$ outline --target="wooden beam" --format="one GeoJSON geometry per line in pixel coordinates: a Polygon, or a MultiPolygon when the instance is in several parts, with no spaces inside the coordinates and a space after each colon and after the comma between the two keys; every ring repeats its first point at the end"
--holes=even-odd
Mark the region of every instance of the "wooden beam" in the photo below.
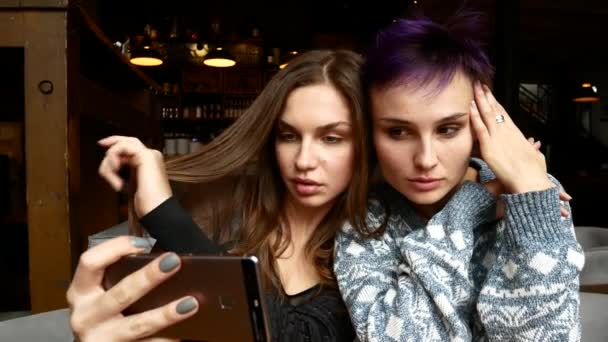
{"type": "Polygon", "coordinates": [[[71,278],[73,263],[71,236],[69,185],[69,164],[71,157],[78,154],[78,144],[71,144],[68,138],[69,126],[68,118],[67,69],[67,12],[55,11],[24,11],[20,14],[23,18],[23,25],[25,53],[25,91],[26,173],[28,208],[31,306],[33,312],[41,312],[66,307],[65,293],[71,278]],[[39,84],[45,80],[53,84],[53,92],[45,95],[39,88],[39,84]]]}
{"type": "Polygon", "coordinates": [[[0,46],[5,47],[23,47],[25,39],[24,37],[23,22],[23,16],[21,12],[11,11],[0,11],[0,46]]]}
{"type": "Polygon", "coordinates": [[[30,8],[33,9],[64,9],[68,7],[69,0],[3,0],[0,4],[0,9],[12,9],[21,10],[30,8]]]}
{"type": "Polygon", "coordinates": [[[10,10],[0,7],[0,46],[23,47],[25,76],[25,144],[29,247],[29,264],[31,308],[32,312],[41,312],[66,307],[65,293],[80,254],[86,247],[86,236],[117,223],[118,217],[117,196],[97,177],[96,168],[100,158],[93,136],[103,135],[114,130],[107,124],[104,129],[94,130],[102,122],[114,121],[123,131],[131,130],[132,134],[150,131],[153,136],[154,124],[141,126],[144,121],[156,122],[157,118],[150,116],[152,112],[145,96],[139,96],[137,101],[115,94],[82,79],[80,75],[79,37],[77,28],[67,26],[73,24],[72,15],[81,15],[76,11],[31,8],[10,10]],[[92,136],[81,137],[81,124],[88,125],[84,132],[92,136]],[[52,91],[45,93],[41,86],[52,84],[52,91]],[[82,161],[80,152],[81,139],[84,145],[82,161]],[[87,118],[80,119],[83,114],[92,114],[87,118]],[[80,188],[81,180],[88,187],[80,188]]]}
{"type": "Polygon", "coordinates": [[[82,198],[88,194],[81,191],[81,184],[88,184],[81,181],[82,176],[81,159],[81,117],[82,99],[80,89],[80,55],[81,49],[80,44],[81,40],[77,25],[74,19],[75,12],[70,9],[67,13],[66,37],[67,43],[66,67],[67,91],[66,97],[67,105],[67,147],[68,153],[67,157],[68,165],[68,193],[69,199],[68,203],[70,224],[68,232],[70,233],[70,255],[72,275],[78,262],[79,256],[86,248],[86,244],[82,244],[84,231],[81,229],[86,218],[80,214],[84,204],[82,198]]]}
{"type": "Polygon", "coordinates": [[[66,27],[67,19],[67,11],[25,10],[21,8],[13,11],[4,10],[0,12],[0,46],[24,47],[25,133],[27,200],[28,211],[27,216],[29,243],[29,263],[31,306],[32,312],[41,312],[66,306],[65,292],[70,280],[75,256],[73,252],[75,246],[71,242],[72,224],[69,217],[75,213],[70,211],[69,182],[68,167],[73,158],[78,156],[78,142],[68,140],[68,136],[78,135],[78,122],[72,122],[70,129],[67,111],[66,27]],[[54,86],[51,94],[43,94],[39,88],[40,81],[48,80],[54,86]]]}

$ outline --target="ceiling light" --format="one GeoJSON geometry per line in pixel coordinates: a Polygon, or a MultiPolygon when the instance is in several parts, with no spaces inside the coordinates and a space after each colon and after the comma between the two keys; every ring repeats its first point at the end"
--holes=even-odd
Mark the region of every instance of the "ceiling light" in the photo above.
{"type": "Polygon", "coordinates": [[[215,67],[233,67],[236,63],[235,59],[229,52],[225,50],[221,47],[217,47],[217,48],[210,51],[205,57],[203,63],[208,66],[215,67]]]}
{"type": "Polygon", "coordinates": [[[590,83],[581,83],[581,86],[576,89],[576,93],[573,99],[574,102],[580,103],[584,103],[595,102],[599,101],[599,96],[597,95],[596,88],[590,83]]]}
{"type": "Polygon", "coordinates": [[[158,66],[163,64],[160,54],[156,50],[151,48],[151,47],[147,45],[132,51],[130,61],[133,64],[141,66],[158,66]]]}

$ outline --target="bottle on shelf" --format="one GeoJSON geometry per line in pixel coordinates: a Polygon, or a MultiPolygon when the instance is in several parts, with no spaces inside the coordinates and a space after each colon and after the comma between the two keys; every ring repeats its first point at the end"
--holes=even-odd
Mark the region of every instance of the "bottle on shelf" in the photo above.
{"type": "Polygon", "coordinates": [[[201,131],[203,122],[202,113],[202,107],[199,103],[195,108],[195,114],[193,127],[194,129],[193,133],[191,136],[188,149],[190,154],[199,151],[203,145],[201,139],[201,131]]]}
{"type": "Polygon", "coordinates": [[[181,155],[188,154],[189,150],[189,140],[190,120],[190,110],[188,106],[183,106],[182,111],[182,115],[179,119],[176,135],[176,149],[177,155],[181,155]]]}
{"type": "Polygon", "coordinates": [[[177,153],[177,135],[176,128],[177,128],[179,112],[177,107],[172,106],[162,107],[161,112],[162,128],[163,132],[164,146],[163,153],[167,156],[175,156],[177,153]]]}

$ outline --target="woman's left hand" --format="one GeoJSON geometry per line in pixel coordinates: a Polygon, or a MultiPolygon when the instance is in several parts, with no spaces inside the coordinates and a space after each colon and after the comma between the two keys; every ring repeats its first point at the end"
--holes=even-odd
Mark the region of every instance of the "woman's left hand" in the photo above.
{"type": "Polygon", "coordinates": [[[514,123],[506,111],[496,100],[488,87],[477,81],[474,86],[474,93],[475,99],[471,106],[471,122],[476,135],[479,141],[482,158],[488,165],[508,193],[520,193],[546,190],[556,185],[548,178],[545,156],[534,148],[514,123]]]}

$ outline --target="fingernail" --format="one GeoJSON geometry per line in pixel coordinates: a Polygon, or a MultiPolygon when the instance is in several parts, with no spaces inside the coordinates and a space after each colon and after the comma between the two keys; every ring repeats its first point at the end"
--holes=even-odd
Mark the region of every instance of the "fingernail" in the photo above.
{"type": "Polygon", "coordinates": [[[135,247],[138,248],[149,248],[150,246],[150,244],[148,240],[144,238],[133,236],[131,236],[130,239],[131,244],[135,247]]]}
{"type": "Polygon", "coordinates": [[[180,260],[178,256],[175,253],[171,253],[166,256],[160,261],[159,266],[160,270],[164,273],[167,273],[171,271],[176,268],[179,264],[180,260]]]}
{"type": "Polygon", "coordinates": [[[177,313],[182,315],[192,311],[193,310],[197,307],[197,303],[193,297],[189,297],[179,302],[176,308],[177,313]]]}
{"type": "Polygon", "coordinates": [[[564,194],[567,198],[568,201],[572,199],[572,195],[571,197],[568,193],[564,193],[564,194]]]}

